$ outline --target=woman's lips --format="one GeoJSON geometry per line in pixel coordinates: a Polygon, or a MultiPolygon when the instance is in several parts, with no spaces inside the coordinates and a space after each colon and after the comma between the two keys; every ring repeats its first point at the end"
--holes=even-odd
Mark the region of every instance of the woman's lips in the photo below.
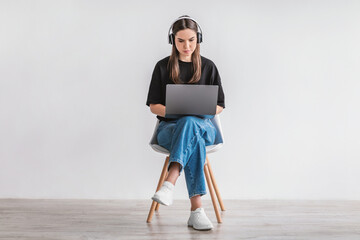
{"type": "Polygon", "coordinates": [[[184,53],[190,53],[190,50],[185,50],[184,53]]]}

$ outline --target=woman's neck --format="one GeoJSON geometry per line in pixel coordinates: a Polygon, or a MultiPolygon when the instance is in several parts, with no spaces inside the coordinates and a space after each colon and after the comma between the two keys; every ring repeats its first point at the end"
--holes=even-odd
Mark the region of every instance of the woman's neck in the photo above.
{"type": "Polygon", "coordinates": [[[189,62],[193,61],[191,60],[191,56],[185,56],[187,57],[179,56],[179,59],[184,62],[189,62]]]}

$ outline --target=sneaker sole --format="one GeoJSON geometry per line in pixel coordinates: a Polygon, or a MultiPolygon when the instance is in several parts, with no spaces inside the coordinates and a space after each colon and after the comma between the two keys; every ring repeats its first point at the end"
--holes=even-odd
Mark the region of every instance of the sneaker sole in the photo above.
{"type": "Polygon", "coordinates": [[[202,231],[206,231],[214,229],[212,228],[214,227],[209,228],[199,229],[192,227],[194,226],[188,225],[188,227],[191,227],[195,230],[202,231]]]}

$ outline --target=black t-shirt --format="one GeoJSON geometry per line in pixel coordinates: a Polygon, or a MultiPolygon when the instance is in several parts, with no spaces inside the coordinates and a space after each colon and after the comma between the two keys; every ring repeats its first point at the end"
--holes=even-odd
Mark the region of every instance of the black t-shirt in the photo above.
{"type": "MultiPolygon", "coordinates": [[[[170,57],[169,56],[157,62],[153,72],[148,94],[146,105],[150,106],[150,104],[161,104],[165,106],[166,88],[166,84],[175,84],[169,77],[169,72],[167,67],[168,63],[170,57]]],[[[218,85],[218,100],[217,105],[221,106],[225,108],[225,98],[221,83],[221,79],[216,66],[211,60],[201,56],[201,76],[199,81],[193,84],[200,85],[218,85]]],[[[185,84],[189,82],[192,77],[194,72],[193,69],[192,62],[184,62],[179,59],[180,78],[185,84]]],[[[156,117],[161,121],[167,121],[174,120],[159,116],[156,117]]]]}

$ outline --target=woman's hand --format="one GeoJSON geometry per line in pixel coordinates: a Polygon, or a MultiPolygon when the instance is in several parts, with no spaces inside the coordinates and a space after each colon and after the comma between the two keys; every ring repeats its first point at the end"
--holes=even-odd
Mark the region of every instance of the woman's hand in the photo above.
{"type": "Polygon", "coordinates": [[[216,113],[216,114],[220,114],[223,110],[223,107],[222,107],[218,105],[217,104],[216,113]]]}
{"type": "Polygon", "coordinates": [[[162,117],[165,117],[165,111],[166,107],[164,105],[160,104],[150,104],[150,108],[151,112],[162,117]]]}

